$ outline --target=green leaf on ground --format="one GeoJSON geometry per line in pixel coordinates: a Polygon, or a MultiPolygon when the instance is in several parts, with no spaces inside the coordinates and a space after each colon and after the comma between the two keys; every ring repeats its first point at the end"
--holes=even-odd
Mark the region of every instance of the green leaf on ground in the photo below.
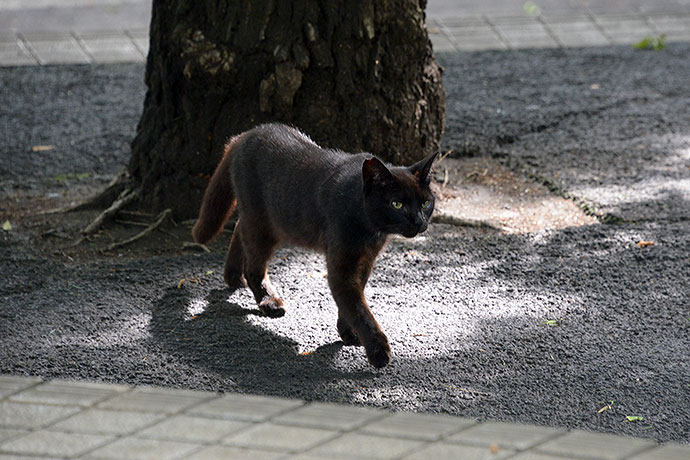
{"type": "Polygon", "coordinates": [[[541,322],[542,325],[553,326],[557,326],[558,324],[557,320],[550,320],[548,319],[541,322]]]}
{"type": "Polygon", "coordinates": [[[535,3],[531,1],[526,1],[523,6],[523,11],[524,9],[525,13],[531,16],[538,16],[541,14],[541,10],[539,6],[535,3]]]}
{"type": "Polygon", "coordinates": [[[626,421],[631,422],[643,421],[644,419],[644,417],[640,416],[626,416],[626,421]]]}
{"type": "Polygon", "coordinates": [[[2,225],[2,230],[6,231],[10,231],[12,230],[12,226],[9,220],[6,220],[2,225]]]}
{"type": "Polygon", "coordinates": [[[647,36],[640,41],[633,45],[634,48],[641,50],[651,50],[658,51],[664,49],[666,45],[665,36],[666,35],[662,34],[657,37],[653,37],[647,36]]]}
{"type": "Polygon", "coordinates": [[[214,270],[209,270],[204,274],[209,275],[210,275],[214,273],[214,270]]]}

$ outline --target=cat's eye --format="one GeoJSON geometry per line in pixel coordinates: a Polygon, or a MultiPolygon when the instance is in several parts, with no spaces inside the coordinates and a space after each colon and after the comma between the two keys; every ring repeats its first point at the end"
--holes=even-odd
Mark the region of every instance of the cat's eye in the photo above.
{"type": "Polygon", "coordinates": [[[431,206],[431,202],[428,200],[427,200],[423,202],[421,206],[425,210],[430,208],[431,206]]]}
{"type": "Polygon", "coordinates": [[[401,209],[403,205],[401,202],[397,201],[392,201],[391,204],[392,207],[397,210],[401,209]]]}

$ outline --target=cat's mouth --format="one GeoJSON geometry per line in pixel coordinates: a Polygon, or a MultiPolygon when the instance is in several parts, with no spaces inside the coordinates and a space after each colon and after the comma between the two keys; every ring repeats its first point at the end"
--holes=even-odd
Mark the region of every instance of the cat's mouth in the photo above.
{"type": "Polygon", "coordinates": [[[422,223],[414,227],[413,227],[406,229],[402,232],[401,232],[403,236],[407,238],[411,238],[416,236],[421,233],[422,233],[426,230],[428,226],[427,222],[422,222],[422,223]]]}

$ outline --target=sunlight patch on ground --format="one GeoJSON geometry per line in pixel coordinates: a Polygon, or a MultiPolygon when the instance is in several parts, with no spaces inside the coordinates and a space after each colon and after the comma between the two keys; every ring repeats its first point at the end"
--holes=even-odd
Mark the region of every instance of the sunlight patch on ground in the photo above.
{"type": "Polygon", "coordinates": [[[489,226],[506,233],[524,233],[550,229],[560,229],[568,227],[597,224],[597,219],[588,215],[572,201],[553,194],[545,186],[519,176],[493,159],[480,158],[452,159],[448,158],[440,162],[436,167],[435,179],[438,186],[436,210],[436,221],[441,222],[489,226]]]}
{"type": "Polygon", "coordinates": [[[195,299],[191,299],[188,304],[186,308],[185,315],[185,320],[187,321],[193,319],[198,315],[204,312],[204,311],[208,306],[208,301],[204,299],[199,298],[195,299]]]}

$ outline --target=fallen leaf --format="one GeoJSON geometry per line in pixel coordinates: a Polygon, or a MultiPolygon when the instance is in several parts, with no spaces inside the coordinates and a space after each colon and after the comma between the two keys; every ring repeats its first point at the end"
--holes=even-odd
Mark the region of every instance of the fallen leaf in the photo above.
{"type": "Polygon", "coordinates": [[[496,454],[498,453],[500,449],[498,445],[494,444],[493,444],[489,447],[491,454],[496,454]]]}
{"type": "Polygon", "coordinates": [[[185,282],[186,280],[187,279],[183,278],[178,282],[177,287],[179,290],[185,282]]]}
{"type": "Polygon", "coordinates": [[[8,219],[2,225],[2,230],[7,231],[8,231],[12,230],[12,226],[8,219]]]}
{"type": "Polygon", "coordinates": [[[652,241],[647,241],[643,240],[636,243],[636,246],[640,247],[644,247],[653,246],[655,243],[652,241]]]}
{"type": "Polygon", "coordinates": [[[36,145],[32,147],[32,151],[34,152],[38,152],[49,151],[55,149],[55,146],[53,145],[36,145]]]}
{"type": "Polygon", "coordinates": [[[557,320],[548,320],[548,319],[541,322],[542,325],[553,326],[557,326],[558,324],[557,320]]]}
{"type": "Polygon", "coordinates": [[[629,422],[633,422],[640,421],[644,420],[644,417],[638,416],[626,416],[626,420],[629,422]]]}
{"type": "Polygon", "coordinates": [[[595,90],[597,90],[601,88],[600,84],[596,83],[594,83],[590,85],[590,89],[595,90]]]}
{"type": "Polygon", "coordinates": [[[214,270],[209,270],[204,274],[209,275],[210,275],[214,273],[214,270]]]}
{"type": "Polygon", "coordinates": [[[304,351],[306,352],[301,352],[300,355],[302,356],[306,356],[310,355],[314,353],[313,351],[304,351]]]}
{"type": "Polygon", "coordinates": [[[604,411],[612,409],[612,406],[609,404],[599,409],[597,413],[603,413],[604,411]]]}

